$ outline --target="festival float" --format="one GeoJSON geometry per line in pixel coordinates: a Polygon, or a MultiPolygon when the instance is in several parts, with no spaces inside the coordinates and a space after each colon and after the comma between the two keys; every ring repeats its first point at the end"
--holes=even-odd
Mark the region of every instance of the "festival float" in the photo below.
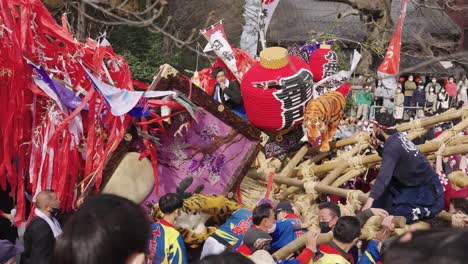
{"type": "MultiPolygon", "coordinates": [[[[260,54],[260,61],[256,61],[245,52],[230,46],[217,24],[203,32],[219,58],[210,68],[198,71],[199,86],[169,65],[162,65],[150,86],[133,80],[127,62],[113,51],[105,38],[80,42],[70,34],[66,16],[62,16],[62,25],[58,25],[40,1],[28,2],[2,0],[0,4],[0,43],[2,55],[0,59],[0,100],[8,110],[0,113],[0,140],[2,144],[0,186],[5,190],[7,183],[11,188],[10,195],[16,197],[16,225],[27,219],[26,203],[34,203],[35,197],[41,190],[52,189],[56,191],[65,211],[73,210],[77,200],[102,192],[120,195],[142,205],[155,220],[161,217],[157,202],[162,193],[175,192],[184,197],[183,217],[177,223],[186,243],[193,247],[201,245],[208,236],[236,210],[242,207],[252,208],[259,199],[267,197],[293,201],[299,215],[316,214],[318,201],[325,199],[340,201],[343,215],[352,215],[362,207],[381,158],[368,150],[370,133],[364,132],[336,141],[332,139],[339,121],[344,118],[344,102],[350,87],[349,78],[357,63],[353,63],[350,71],[337,71],[337,55],[327,46],[315,47],[312,52],[291,51],[278,47],[264,49],[260,54]],[[214,83],[211,72],[217,65],[228,69],[228,79],[240,81],[247,117],[246,121],[212,98],[214,83]],[[315,93],[322,84],[328,88],[325,93],[315,93]],[[300,142],[305,133],[310,142],[300,142]],[[25,199],[25,193],[32,197],[31,202],[25,199]],[[321,136],[321,145],[315,138],[321,136]]],[[[442,156],[468,152],[468,138],[457,134],[468,126],[468,110],[464,108],[396,126],[397,130],[408,133],[410,140],[419,137],[438,124],[457,119],[463,120],[433,140],[417,146],[430,159],[434,159],[434,153],[443,142],[448,146],[442,156]]],[[[283,259],[305,244],[305,235],[273,254],[276,259],[283,259]]],[[[362,238],[374,238],[383,219],[375,218],[363,230],[362,238]]],[[[395,218],[396,232],[401,233],[410,228],[402,218],[395,218]]],[[[319,237],[319,244],[328,241],[332,237],[328,234],[319,237]]],[[[315,217],[312,229],[317,229],[319,219],[315,217]]],[[[451,214],[443,213],[439,216],[451,220],[451,214]]]]}

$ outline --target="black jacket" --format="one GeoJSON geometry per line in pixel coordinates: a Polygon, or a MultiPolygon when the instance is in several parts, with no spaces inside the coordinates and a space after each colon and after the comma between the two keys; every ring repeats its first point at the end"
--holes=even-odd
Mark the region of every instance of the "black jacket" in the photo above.
{"type": "Polygon", "coordinates": [[[29,225],[26,229],[24,236],[24,252],[21,257],[21,264],[47,264],[52,263],[52,259],[55,243],[55,239],[52,231],[47,222],[39,217],[34,217],[31,221],[29,225]]]}
{"type": "Polygon", "coordinates": [[[417,147],[402,134],[398,132],[392,135],[385,141],[383,150],[382,163],[377,177],[375,183],[370,192],[369,198],[370,197],[376,200],[382,195],[393,179],[400,187],[417,187],[431,182],[432,174],[435,173],[431,165],[417,147]]]}
{"type": "Polygon", "coordinates": [[[220,96],[222,103],[231,109],[243,104],[239,83],[234,81],[229,81],[229,83],[228,87],[223,90],[220,88],[218,84],[215,87],[213,97],[216,98],[216,93],[219,91],[220,96]],[[230,97],[229,98],[228,100],[225,100],[224,95],[225,94],[230,97]]]}

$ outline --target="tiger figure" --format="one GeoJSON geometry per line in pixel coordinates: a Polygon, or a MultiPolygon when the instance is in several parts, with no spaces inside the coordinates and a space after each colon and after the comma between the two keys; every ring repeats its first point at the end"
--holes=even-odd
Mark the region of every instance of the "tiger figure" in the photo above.
{"type": "Polygon", "coordinates": [[[337,91],[330,91],[316,99],[309,101],[306,106],[304,115],[303,124],[304,133],[307,135],[309,142],[314,142],[316,137],[321,136],[322,143],[320,149],[321,153],[330,150],[329,142],[334,136],[340,121],[345,115],[345,98],[343,94],[337,91]]]}
{"type": "MultiPolygon", "coordinates": [[[[218,225],[223,223],[237,210],[241,208],[241,205],[234,201],[222,195],[215,195],[195,194],[190,197],[184,199],[183,206],[181,210],[181,215],[179,216],[174,224],[184,239],[184,241],[190,248],[195,248],[203,244],[208,237],[214,233],[218,225]],[[216,226],[205,226],[207,220],[216,226]]],[[[153,207],[150,214],[154,221],[159,221],[163,216],[158,204],[152,206],[153,207]]]]}

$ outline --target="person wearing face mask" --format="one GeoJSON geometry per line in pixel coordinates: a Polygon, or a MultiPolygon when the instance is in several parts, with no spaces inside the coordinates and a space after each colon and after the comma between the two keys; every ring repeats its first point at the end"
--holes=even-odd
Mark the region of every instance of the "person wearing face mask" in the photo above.
{"type": "Polygon", "coordinates": [[[426,85],[425,90],[426,92],[430,90],[428,89],[432,87],[435,89],[435,93],[438,93],[440,91],[441,87],[441,86],[438,82],[437,84],[437,80],[435,77],[431,79],[431,82],[426,85]]]}
{"type": "Polygon", "coordinates": [[[55,192],[50,190],[46,190],[39,193],[36,198],[36,207],[34,211],[35,216],[31,221],[24,233],[24,253],[22,254],[21,261],[22,264],[42,264],[51,263],[56,239],[62,232],[60,225],[56,218],[57,218],[60,212],[60,202],[55,192]]]}
{"type": "Polygon", "coordinates": [[[159,200],[159,208],[165,216],[158,222],[154,223],[151,227],[151,240],[149,243],[149,250],[148,263],[158,264],[161,263],[186,264],[187,260],[185,245],[181,235],[174,226],[175,221],[180,214],[180,211],[183,206],[183,201],[182,197],[175,193],[169,193],[162,196],[159,200]]]}
{"type": "Polygon", "coordinates": [[[396,119],[401,119],[403,118],[404,108],[404,94],[402,93],[402,89],[399,87],[398,87],[396,92],[394,104],[395,104],[395,108],[394,115],[396,119]]]}
{"type": "Polygon", "coordinates": [[[424,107],[426,100],[426,94],[424,90],[423,91],[424,87],[423,83],[419,82],[421,83],[418,83],[417,88],[413,93],[411,104],[413,106],[420,107],[420,108],[424,107]]]}
{"type": "Polygon", "coordinates": [[[357,119],[367,120],[368,118],[368,114],[370,105],[372,104],[372,100],[371,85],[372,84],[369,83],[365,84],[363,90],[359,90],[356,96],[356,102],[358,106],[358,108],[356,118],[357,119]]]}
{"type": "Polygon", "coordinates": [[[409,79],[404,83],[404,97],[405,95],[404,104],[405,106],[409,106],[411,105],[411,101],[413,94],[416,89],[416,84],[414,81],[414,77],[415,76],[411,75],[407,78],[409,79]]]}
{"type": "MultiPolygon", "coordinates": [[[[380,257],[379,254],[379,244],[386,239],[393,229],[393,226],[385,227],[382,228],[388,232],[380,232],[377,236],[378,238],[369,241],[366,250],[359,261],[355,260],[350,252],[352,248],[354,248],[361,234],[361,227],[362,223],[358,217],[350,216],[344,216],[339,218],[336,222],[335,228],[333,228],[333,240],[328,243],[320,245],[312,263],[317,264],[346,264],[355,263],[359,264],[378,263],[380,257]]],[[[391,221],[391,218],[386,218],[386,222],[391,221]]]]}
{"type": "MultiPolygon", "coordinates": [[[[341,216],[341,210],[337,203],[331,202],[324,202],[318,205],[319,211],[319,225],[321,233],[327,233],[333,230],[338,220],[341,216]]],[[[388,213],[385,210],[377,208],[370,208],[360,212],[356,214],[357,219],[358,218],[362,225],[366,223],[369,218],[373,216],[378,216],[387,217],[388,213]]]]}
{"type": "MultiPolygon", "coordinates": [[[[331,202],[324,202],[318,205],[319,211],[319,225],[321,233],[327,233],[333,230],[341,216],[341,212],[340,208],[337,203],[331,202]]],[[[360,221],[362,227],[367,221],[371,217],[375,215],[386,217],[389,215],[385,210],[376,208],[370,208],[356,214],[356,218],[360,221]]],[[[353,261],[357,264],[359,255],[358,248],[355,246],[349,249],[349,255],[353,261]]]]}
{"type": "Polygon", "coordinates": [[[445,88],[441,88],[440,92],[437,95],[437,112],[442,113],[440,112],[445,112],[449,107],[449,97],[447,93],[445,88]]]}
{"type": "Polygon", "coordinates": [[[456,99],[458,91],[457,90],[457,85],[454,80],[454,78],[452,75],[448,80],[445,86],[446,91],[449,97],[449,106],[452,107],[457,103],[456,99]]]}
{"type": "Polygon", "coordinates": [[[302,250],[301,254],[294,258],[290,258],[285,260],[275,261],[273,259],[268,253],[271,249],[272,237],[265,231],[261,229],[257,228],[252,228],[247,231],[244,237],[242,245],[239,247],[238,252],[245,256],[249,257],[251,259],[256,263],[263,264],[267,263],[288,264],[308,264],[312,260],[317,243],[316,240],[318,234],[314,231],[308,232],[307,239],[306,248],[302,250]],[[257,253],[264,253],[261,261],[256,257],[260,254],[257,253]]]}
{"type": "Polygon", "coordinates": [[[432,87],[430,87],[428,92],[426,92],[426,97],[425,110],[427,111],[432,110],[432,112],[435,112],[436,110],[437,94],[435,93],[435,89],[432,87]]]}
{"type": "Polygon", "coordinates": [[[275,213],[274,213],[272,205],[267,203],[268,204],[262,204],[255,207],[252,213],[252,216],[253,228],[256,228],[261,229],[270,234],[274,232],[276,229],[276,224],[275,213]]]}
{"type": "MultiPolygon", "coordinates": [[[[235,251],[240,245],[244,236],[245,232],[252,227],[252,211],[246,208],[241,208],[236,211],[229,217],[225,223],[218,227],[212,235],[208,237],[203,246],[200,258],[202,259],[207,256],[219,254],[225,251],[235,251]]],[[[257,202],[257,206],[264,204],[272,204],[272,200],[268,198],[263,198],[257,202]]]]}
{"type": "Polygon", "coordinates": [[[374,123],[373,137],[370,141],[374,148],[376,148],[376,142],[375,138],[384,143],[382,148],[377,148],[382,160],[378,175],[372,188],[368,200],[361,210],[365,210],[372,207],[385,209],[389,214],[394,215],[404,216],[409,223],[419,220],[431,218],[444,209],[443,192],[443,188],[436,173],[426,158],[417,147],[405,136],[396,130],[395,126],[396,122],[392,115],[384,114],[378,116],[374,123]]]}
{"type": "Polygon", "coordinates": [[[468,78],[466,74],[464,74],[458,82],[457,84],[458,98],[458,102],[462,102],[466,105],[468,102],[468,91],[467,93],[468,87],[468,78]]]}

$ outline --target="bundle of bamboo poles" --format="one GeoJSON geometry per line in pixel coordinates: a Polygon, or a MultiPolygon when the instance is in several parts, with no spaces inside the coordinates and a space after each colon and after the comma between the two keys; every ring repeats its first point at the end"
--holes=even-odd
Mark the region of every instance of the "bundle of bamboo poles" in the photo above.
{"type": "MultiPolygon", "coordinates": [[[[320,194],[331,194],[343,197],[347,197],[356,190],[346,190],[339,187],[351,179],[365,173],[369,167],[379,166],[381,159],[378,154],[361,155],[362,150],[368,147],[369,133],[360,133],[352,137],[331,143],[331,151],[326,153],[318,153],[318,147],[310,148],[303,146],[283,168],[280,172],[273,176],[273,182],[278,185],[289,186],[276,198],[283,200],[301,191],[309,183],[313,183],[313,191],[320,194]],[[334,159],[319,165],[315,165],[332,152],[349,145],[355,145],[351,150],[342,152],[334,159]],[[312,158],[302,161],[305,156],[317,153],[312,158]]],[[[428,159],[434,159],[434,154],[444,142],[447,146],[442,155],[447,156],[458,154],[468,153],[468,136],[458,136],[459,133],[468,127],[468,107],[460,110],[450,110],[443,114],[406,123],[396,126],[400,132],[409,132],[407,137],[412,140],[426,134],[429,129],[438,124],[458,119],[463,120],[450,129],[445,131],[437,138],[417,146],[428,159]]],[[[304,246],[307,236],[303,236],[275,253],[274,257],[279,260],[287,256],[291,253],[304,246]]],[[[248,176],[250,180],[268,182],[268,174],[264,171],[250,170],[248,176]]],[[[318,243],[325,243],[333,238],[330,234],[321,234],[318,239],[318,243]]],[[[358,191],[357,198],[362,204],[367,201],[368,195],[358,191]]],[[[446,212],[442,212],[438,216],[451,222],[452,215],[446,212]]],[[[409,228],[400,226],[400,232],[409,228]]]]}

